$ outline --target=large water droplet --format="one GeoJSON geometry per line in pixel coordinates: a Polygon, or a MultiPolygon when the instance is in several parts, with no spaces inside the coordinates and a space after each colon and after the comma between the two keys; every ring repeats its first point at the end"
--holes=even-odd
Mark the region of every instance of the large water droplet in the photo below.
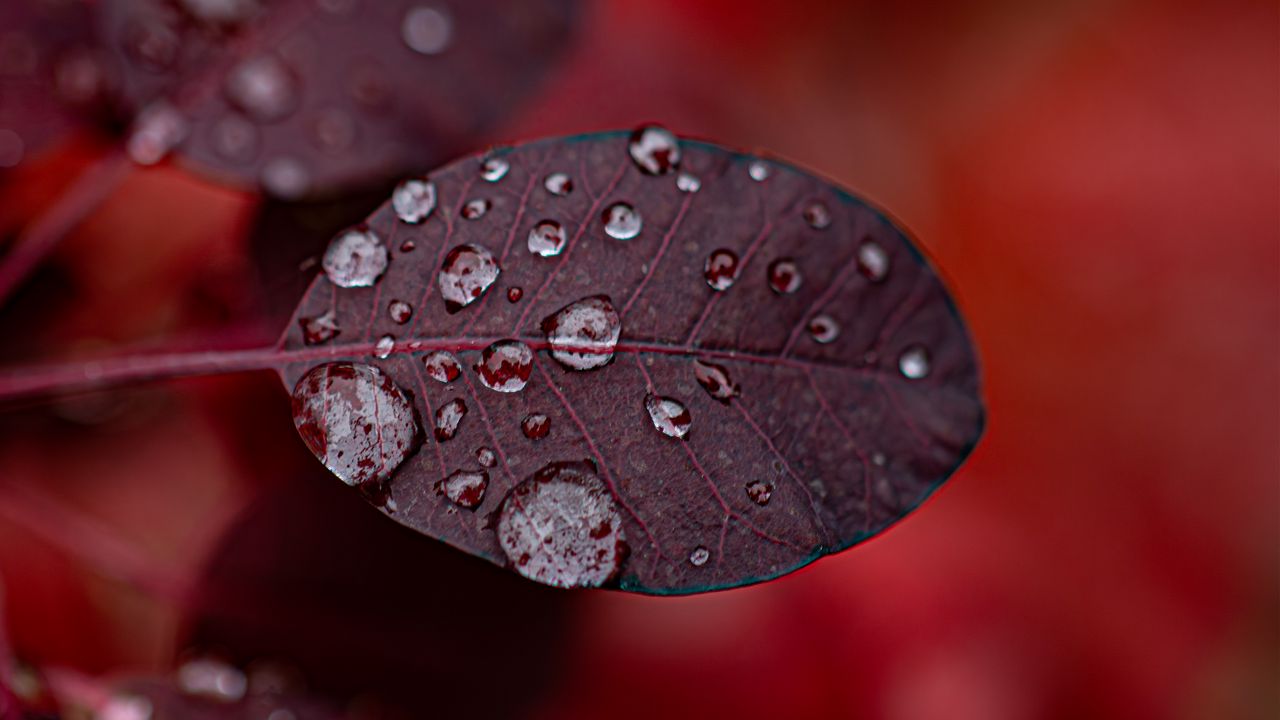
{"type": "Polygon", "coordinates": [[[746,493],[751,501],[760,506],[764,506],[768,504],[771,498],[774,488],[772,484],[767,482],[757,480],[749,483],[745,487],[746,493]]]}
{"type": "Polygon", "coordinates": [[[769,165],[762,161],[757,160],[750,163],[748,167],[748,173],[752,180],[759,182],[766,180],[770,175],[771,171],[769,165]]]}
{"type": "Polygon", "coordinates": [[[646,395],[644,402],[645,407],[655,428],[664,435],[675,438],[684,438],[690,430],[692,418],[688,410],[681,402],[670,398],[657,396],[651,393],[646,395]]]}
{"type": "Polygon", "coordinates": [[[721,248],[713,251],[709,254],[704,267],[704,276],[708,285],[715,291],[725,291],[736,282],[739,265],[739,258],[733,251],[721,248]]]}
{"type": "Polygon", "coordinates": [[[492,468],[496,463],[496,455],[493,450],[487,447],[479,447],[475,453],[477,462],[484,468],[492,468]]]}
{"type": "Polygon", "coordinates": [[[905,350],[899,358],[899,369],[903,376],[909,379],[922,379],[930,374],[931,368],[929,354],[923,346],[915,345],[905,350]]]}
{"type": "Polygon", "coordinates": [[[406,323],[411,319],[413,312],[412,306],[407,302],[400,300],[392,300],[388,306],[388,316],[394,322],[402,325],[406,323]]]}
{"type": "Polygon", "coordinates": [[[183,663],[178,669],[176,674],[177,684],[183,692],[222,702],[236,702],[244,697],[248,684],[245,674],[238,669],[221,661],[208,658],[196,658],[183,663]]]}
{"type": "Polygon", "coordinates": [[[259,122],[269,122],[279,120],[291,113],[298,103],[297,81],[292,71],[275,55],[261,55],[241,62],[231,70],[226,79],[225,92],[230,103],[259,122]]]}
{"type": "Polygon", "coordinates": [[[481,161],[480,172],[483,179],[488,182],[495,183],[501,180],[509,172],[510,166],[508,161],[501,157],[491,156],[485,158],[481,161]]]}
{"type": "Polygon", "coordinates": [[[635,238],[642,230],[643,223],[640,213],[628,203],[622,202],[616,202],[603,211],[602,218],[606,232],[610,237],[620,240],[629,240],[635,238]]]}
{"type": "Polygon", "coordinates": [[[689,554],[689,562],[696,567],[700,567],[706,564],[710,558],[710,552],[706,547],[698,546],[689,554]]]}
{"type": "Polygon", "coordinates": [[[621,518],[610,490],[586,463],[551,463],[519,484],[504,498],[497,525],[498,542],[515,570],[525,577],[549,585],[561,587],[597,587],[613,579],[619,571],[628,552],[621,518]]]}
{"type": "Polygon", "coordinates": [[[783,258],[775,261],[768,266],[768,282],[771,289],[777,294],[793,294],[801,287],[803,279],[798,267],[794,261],[783,258]]]}
{"type": "Polygon", "coordinates": [[[460,376],[462,369],[460,364],[454,355],[447,351],[437,350],[429,353],[422,358],[427,376],[441,383],[447,384],[455,380],[460,376]]]}
{"type": "Polygon", "coordinates": [[[468,411],[468,407],[463,400],[456,398],[439,406],[435,413],[433,434],[437,441],[442,442],[450,440],[456,435],[460,424],[468,411]]]}
{"type": "Polygon", "coordinates": [[[878,243],[868,240],[859,247],[858,254],[859,271],[872,282],[879,282],[885,278],[889,269],[889,259],[885,250],[878,243]]]}
{"type": "Polygon", "coordinates": [[[303,340],[306,345],[318,345],[326,343],[341,333],[334,311],[331,310],[319,316],[299,318],[299,324],[303,333],[303,340]]]}
{"type": "Polygon", "coordinates": [[[553,195],[562,197],[571,194],[573,189],[573,182],[571,178],[568,174],[561,172],[548,174],[544,180],[544,188],[553,195]]]}
{"type": "Polygon", "coordinates": [[[739,394],[739,389],[732,381],[726,369],[719,365],[704,361],[694,359],[693,364],[696,380],[712,397],[726,404],[734,397],[739,394]]]}
{"type": "Polygon", "coordinates": [[[647,125],[636,129],[631,135],[628,148],[630,156],[641,171],[649,175],[663,175],[671,172],[679,166],[681,155],[680,145],[675,135],[667,129],[654,125],[647,125]]]}
{"type": "Polygon", "coordinates": [[[552,220],[543,220],[535,225],[530,231],[527,242],[529,251],[543,257],[549,257],[559,255],[565,247],[567,238],[565,231],[559,222],[552,220]]]}
{"type": "Polygon", "coordinates": [[[387,359],[391,354],[394,349],[395,343],[395,336],[388,334],[380,337],[375,345],[374,354],[378,359],[387,359]]]}
{"type": "Polygon", "coordinates": [[[483,198],[479,198],[468,201],[463,207],[461,211],[461,215],[464,219],[471,220],[477,220],[483,217],[487,213],[491,206],[491,202],[487,199],[483,198]]]}
{"type": "Polygon", "coordinates": [[[398,218],[405,223],[414,224],[422,223],[435,209],[437,201],[436,187],[433,182],[421,179],[410,179],[402,182],[394,189],[392,196],[392,207],[398,218]]]}
{"type": "Polygon", "coordinates": [[[812,318],[808,324],[808,330],[812,338],[817,342],[821,344],[827,344],[832,342],[838,338],[840,331],[840,326],[830,315],[822,314],[812,318]]]}
{"type": "Polygon", "coordinates": [[[550,431],[551,424],[550,419],[547,415],[540,413],[533,413],[524,417],[521,423],[521,430],[526,437],[532,440],[539,440],[547,437],[550,431]]]}
{"type": "Polygon", "coordinates": [[[482,351],[480,363],[474,367],[482,384],[492,390],[506,393],[517,392],[523,389],[532,373],[533,355],[529,347],[523,343],[515,340],[503,340],[491,344],[482,351]]]}
{"type": "Polygon", "coordinates": [[[803,212],[803,218],[807,224],[816,229],[824,229],[830,226],[832,219],[830,212],[826,205],[821,202],[814,202],[805,208],[803,212]]]}
{"type": "Polygon", "coordinates": [[[550,344],[552,357],[572,370],[588,370],[606,365],[612,358],[621,332],[621,319],[612,305],[609,297],[601,295],[586,298],[570,304],[542,321],[541,327],[550,344]]]}
{"type": "Polygon", "coordinates": [[[406,45],[415,52],[426,55],[433,55],[441,53],[449,47],[453,32],[453,20],[445,7],[419,6],[410,9],[404,17],[401,26],[401,36],[406,45]]]}
{"type": "Polygon", "coordinates": [[[683,172],[677,176],[676,182],[676,186],[679,191],[686,193],[695,193],[699,191],[701,187],[701,182],[695,175],[683,172]]]}
{"type": "Polygon", "coordinates": [[[348,288],[373,286],[387,269],[390,254],[381,239],[370,229],[356,228],[341,232],[331,241],[323,257],[322,266],[330,282],[339,287],[348,288]]]}
{"type": "Polygon", "coordinates": [[[460,507],[473,511],[481,505],[488,485],[488,474],[483,471],[477,471],[459,470],[451,474],[441,482],[440,489],[449,500],[460,507]]]}
{"type": "Polygon", "coordinates": [[[315,367],[299,380],[292,394],[292,412],[295,425],[305,444],[322,463],[348,486],[387,479],[416,448],[419,441],[419,430],[411,404],[405,395],[381,369],[371,365],[347,363],[332,363],[315,367]]]}
{"type": "Polygon", "coordinates": [[[481,297],[497,278],[500,273],[500,268],[497,261],[490,251],[482,246],[467,244],[455,247],[447,255],[438,276],[438,283],[448,312],[456,312],[481,297]]]}

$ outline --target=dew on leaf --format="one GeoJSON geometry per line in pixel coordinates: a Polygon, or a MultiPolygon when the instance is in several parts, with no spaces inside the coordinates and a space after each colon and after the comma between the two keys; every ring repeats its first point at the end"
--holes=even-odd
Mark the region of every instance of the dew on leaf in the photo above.
{"type": "Polygon", "coordinates": [[[400,247],[400,251],[407,254],[413,252],[416,248],[416,243],[412,240],[405,240],[400,247]]]}
{"type": "Polygon", "coordinates": [[[227,74],[224,90],[229,102],[250,117],[260,122],[279,121],[294,111],[299,99],[298,82],[293,72],[276,56],[268,54],[250,58],[238,64],[227,74]]]}
{"type": "Polygon", "coordinates": [[[292,395],[292,412],[295,425],[305,444],[320,461],[343,482],[352,485],[387,479],[417,447],[420,433],[412,406],[406,396],[384,372],[375,366],[343,362],[321,365],[312,369],[297,382],[292,395]]]}
{"type": "Polygon", "coordinates": [[[486,181],[492,183],[496,183],[506,176],[510,168],[508,161],[500,157],[494,157],[490,156],[482,160],[480,168],[481,177],[486,181]]]}
{"type": "Polygon", "coordinates": [[[686,193],[695,193],[699,191],[701,187],[701,182],[696,176],[682,171],[677,177],[676,182],[676,186],[679,191],[686,193]]]}
{"type": "Polygon", "coordinates": [[[764,161],[757,160],[751,162],[748,167],[748,173],[751,179],[758,182],[766,180],[770,175],[770,168],[764,161]]]}
{"type": "Polygon", "coordinates": [[[646,395],[644,402],[645,407],[655,428],[664,435],[675,438],[684,438],[690,430],[692,419],[688,409],[680,402],[671,398],[663,397],[651,393],[646,395]]]}
{"type": "Polygon", "coordinates": [[[861,273],[871,281],[878,282],[885,278],[889,269],[889,261],[887,253],[879,244],[869,240],[862,243],[858,251],[858,266],[861,273]]]}
{"type": "Polygon", "coordinates": [[[802,286],[802,276],[796,263],[789,259],[780,259],[775,261],[768,266],[768,282],[771,289],[778,294],[793,294],[802,286]]]}
{"type": "Polygon", "coordinates": [[[493,450],[487,447],[481,447],[476,449],[476,460],[483,468],[492,468],[496,462],[496,456],[493,450]]]}
{"type": "Polygon", "coordinates": [[[601,367],[612,359],[621,331],[621,319],[607,296],[600,295],[588,297],[570,304],[542,321],[541,328],[548,340],[552,357],[569,369],[582,371],[601,367]]]}
{"type": "Polygon", "coordinates": [[[304,317],[299,319],[299,324],[302,330],[304,343],[308,345],[319,345],[328,342],[341,333],[334,311],[331,310],[321,315],[313,317],[304,317]]]}
{"type": "Polygon", "coordinates": [[[640,213],[628,203],[622,202],[615,202],[602,212],[602,220],[606,234],[615,239],[622,240],[629,240],[634,238],[641,232],[643,223],[640,213]]]}
{"type": "Polygon", "coordinates": [[[530,231],[527,240],[528,248],[530,252],[543,257],[549,257],[559,255],[565,247],[567,239],[565,231],[559,222],[552,220],[544,220],[536,224],[530,231]]]}
{"type": "Polygon", "coordinates": [[[898,363],[901,374],[908,379],[923,379],[931,372],[930,360],[927,350],[919,345],[914,345],[905,350],[901,355],[898,363]]]}
{"type": "Polygon", "coordinates": [[[245,695],[248,684],[245,674],[238,669],[221,661],[209,658],[196,658],[184,662],[176,671],[177,686],[185,693],[220,702],[232,703],[241,700],[245,695]]]}
{"type": "Polygon", "coordinates": [[[733,251],[721,248],[713,251],[708,255],[704,268],[704,276],[708,285],[715,291],[724,291],[731,287],[736,280],[739,264],[739,258],[733,251]]]}
{"type": "Polygon", "coordinates": [[[497,278],[500,273],[500,268],[497,261],[490,251],[482,246],[466,244],[453,248],[447,255],[438,274],[438,284],[448,312],[456,312],[481,297],[497,278]]]}
{"type": "Polygon", "coordinates": [[[394,349],[395,345],[395,336],[387,334],[380,337],[375,344],[374,351],[374,355],[379,359],[385,359],[389,357],[394,349]]]}
{"type": "Polygon", "coordinates": [[[403,325],[411,319],[413,312],[412,306],[407,302],[400,300],[392,300],[388,306],[388,315],[393,322],[403,325]]]}
{"type": "Polygon", "coordinates": [[[826,205],[821,202],[814,202],[805,208],[803,212],[803,218],[807,224],[816,229],[825,229],[830,226],[832,219],[830,212],[826,205]]]}
{"type": "Polygon", "coordinates": [[[719,365],[704,361],[695,359],[693,363],[695,378],[711,397],[724,403],[728,403],[731,399],[739,394],[739,389],[732,381],[726,369],[719,365]]]}
{"type": "Polygon", "coordinates": [[[458,470],[441,481],[440,489],[449,500],[460,507],[470,510],[474,510],[482,504],[489,480],[488,475],[484,470],[478,471],[458,470]]]}
{"type": "Polygon", "coordinates": [[[822,314],[814,317],[809,321],[807,328],[814,341],[824,345],[832,342],[838,338],[840,331],[840,326],[830,315],[822,314]]]}
{"type": "Polygon", "coordinates": [[[512,287],[507,290],[507,298],[510,303],[517,303],[523,298],[523,289],[517,285],[512,287]]]}
{"type": "Polygon", "coordinates": [[[597,587],[613,579],[618,573],[628,553],[621,517],[612,494],[587,463],[561,463],[548,464],[517,485],[503,500],[496,529],[499,544],[514,569],[526,578],[557,587],[597,587]]]}
{"type": "Polygon", "coordinates": [[[356,228],[342,231],[331,241],[323,257],[322,266],[330,282],[339,287],[348,288],[373,286],[387,269],[389,258],[387,249],[380,238],[370,229],[356,228]]]}
{"type": "Polygon", "coordinates": [[[528,438],[532,440],[538,440],[547,437],[550,431],[551,424],[550,419],[547,415],[540,413],[534,413],[525,416],[521,423],[521,429],[523,434],[528,438]]]}
{"type": "Polygon", "coordinates": [[[462,370],[461,365],[452,353],[442,350],[437,350],[429,353],[422,358],[427,376],[441,383],[447,384],[457,379],[460,375],[462,370]]]}
{"type": "Polygon", "coordinates": [[[553,195],[562,197],[571,194],[573,189],[573,182],[571,178],[567,173],[560,172],[548,174],[544,180],[544,188],[553,195]]]}
{"type": "Polygon", "coordinates": [[[437,441],[444,442],[452,439],[456,434],[460,424],[468,411],[468,407],[463,400],[456,398],[439,406],[435,413],[433,434],[437,441]]]}
{"type": "Polygon", "coordinates": [[[483,198],[479,198],[468,201],[463,207],[461,211],[461,216],[467,220],[477,220],[484,216],[491,207],[491,202],[487,199],[483,198]]]}
{"type": "Polygon", "coordinates": [[[749,483],[745,486],[745,490],[748,497],[754,504],[761,506],[766,506],[769,502],[773,492],[774,488],[772,484],[764,481],[757,480],[749,483]]]}
{"type": "Polygon", "coordinates": [[[697,568],[706,564],[710,558],[710,552],[706,547],[698,546],[689,554],[689,562],[697,568]]]}
{"type": "Polygon", "coordinates": [[[424,220],[434,211],[437,201],[436,187],[432,181],[420,179],[409,179],[400,183],[392,193],[392,207],[398,218],[403,222],[411,224],[418,224],[424,220]]]}
{"type": "Polygon", "coordinates": [[[631,134],[628,149],[630,156],[638,168],[647,175],[664,175],[673,171],[680,165],[681,151],[678,139],[673,133],[662,127],[654,125],[646,125],[638,128],[631,134]]]}
{"type": "Polygon", "coordinates": [[[407,11],[401,23],[401,36],[404,42],[411,50],[424,55],[434,55],[442,53],[448,48],[452,38],[453,30],[452,18],[445,8],[430,6],[416,6],[407,11]]]}
{"type": "Polygon", "coordinates": [[[503,340],[491,344],[482,351],[480,362],[474,367],[481,382],[485,387],[498,392],[508,393],[517,392],[523,389],[531,376],[533,365],[533,354],[529,347],[522,342],[514,340],[503,340]]]}

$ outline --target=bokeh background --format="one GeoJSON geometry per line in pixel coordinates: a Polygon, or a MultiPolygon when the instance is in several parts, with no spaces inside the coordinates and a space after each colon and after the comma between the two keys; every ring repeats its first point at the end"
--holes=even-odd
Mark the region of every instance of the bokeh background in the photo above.
{"type": "MultiPolygon", "coordinates": [[[[1272,718],[1280,716],[1280,10],[1274,2],[1145,0],[984,0],[939,4],[748,0],[601,0],[585,3],[579,34],[551,78],[487,142],[660,122],[680,133],[775,154],[822,174],[887,208],[915,232],[942,269],[969,320],[983,359],[990,429],[969,463],[923,508],[878,539],[769,584],[703,596],[668,599],[536,589],[385,522],[318,470],[294,434],[279,381],[265,375],[207,378],[9,406],[0,415],[0,568],[8,643],[27,668],[89,684],[132,673],[167,674],[184,652],[215,652],[239,664],[270,655],[300,665],[314,689],[364,708],[375,695],[417,717],[452,711],[475,717],[592,718],[704,717],[1013,720],[1024,718],[1272,718]]],[[[382,190],[310,206],[269,203],[165,164],[132,172],[0,314],[6,361],[56,360],[147,344],[250,343],[279,329],[271,298],[306,281],[281,236],[313,249],[380,202],[382,190]]],[[[10,169],[0,187],[0,228],[9,233],[29,222],[113,139],[82,130],[10,169]]]]}

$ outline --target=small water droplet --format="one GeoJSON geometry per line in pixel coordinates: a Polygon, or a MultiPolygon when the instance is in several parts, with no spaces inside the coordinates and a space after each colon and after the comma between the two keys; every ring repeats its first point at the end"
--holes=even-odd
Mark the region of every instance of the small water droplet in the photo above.
{"type": "Polygon", "coordinates": [[[859,247],[858,254],[859,271],[872,282],[879,282],[885,278],[889,269],[889,259],[885,250],[878,243],[868,240],[859,247]]]}
{"type": "Polygon", "coordinates": [[[392,207],[398,218],[403,222],[411,224],[418,224],[424,220],[434,211],[437,201],[436,187],[433,182],[422,179],[409,179],[400,183],[392,193],[392,207]]]}
{"type": "Polygon", "coordinates": [[[808,324],[807,328],[812,338],[817,342],[821,344],[827,344],[832,342],[839,337],[840,330],[840,326],[831,316],[824,314],[813,317],[808,324]]]}
{"type": "Polygon", "coordinates": [[[130,132],[126,145],[126,149],[131,159],[136,163],[142,165],[153,165],[161,161],[179,144],[185,140],[189,130],[188,121],[176,108],[164,101],[159,101],[144,108],[138,116],[130,132]]]}
{"type": "Polygon", "coordinates": [[[306,195],[311,186],[311,176],[302,161],[292,156],[281,156],[269,159],[260,171],[260,182],[264,190],[275,197],[285,200],[296,200],[306,195]]]}
{"type": "Polygon", "coordinates": [[[303,333],[303,337],[305,345],[319,345],[328,342],[341,333],[334,311],[331,310],[319,316],[299,318],[299,324],[303,333]]]}
{"type": "Polygon", "coordinates": [[[238,114],[230,114],[216,121],[211,130],[211,143],[216,154],[225,159],[236,162],[249,162],[257,153],[260,144],[258,127],[238,114]]]}
{"type": "Polygon", "coordinates": [[[412,240],[405,240],[400,247],[400,251],[407,254],[413,252],[416,248],[416,243],[412,240]]]}
{"type": "Polygon", "coordinates": [[[260,122],[272,122],[282,119],[294,110],[299,101],[298,83],[292,70],[278,57],[268,54],[247,59],[233,68],[227,76],[224,89],[229,102],[252,118],[260,122]]]}
{"type": "Polygon", "coordinates": [[[479,245],[465,244],[453,248],[445,258],[438,276],[438,283],[447,311],[451,313],[456,312],[480,298],[494,282],[500,274],[500,268],[496,259],[489,250],[479,245]]]}
{"type": "Polygon", "coordinates": [[[437,350],[429,353],[422,358],[427,376],[441,383],[447,384],[457,379],[460,375],[462,370],[461,365],[452,353],[442,350],[437,350]]]}
{"type": "Polygon", "coordinates": [[[768,266],[768,283],[774,292],[780,294],[793,294],[801,287],[803,279],[798,267],[794,261],[783,258],[775,261],[768,266]]]}
{"type": "Polygon", "coordinates": [[[426,55],[440,54],[449,47],[453,32],[453,20],[445,7],[417,6],[410,9],[403,18],[401,26],[401,36],[406,45],[415,52],[426,55]]]}
{"type": "Polygon", "coordinates": [[[877,451],[872,454],[872,462],[877,466],[883,467],[887,460],[886,455],[882,452],[877,451]]]}
{"type": "Polygon", "coordinates": [[[621,517],[609,489],[588,464],[560,462],[547,465],[512,489],[502,503],[496,529],[499,544],[514,569],[526,578],[549,585],[561,587],[597,587],[613,579],[619,571],[628,553],[621,517]]]}
{"type": "Polygon", "coordinates": [[[177,684],[182,691],[188,694],[222,702],[235,702],[241,700],[245,695],[248,683],[245,674],[238,669],[218,660],[203,658],[197,658],[183,663],[177,670],[177,684]]]}
{"type": "Polygon", "coordinates": [[[726,404],[734,397],[739,394],[739,389],[732,381],[726,369],[719,365],[704,361],[695,359],[693,363],[695,378],[700,385],[714,398],[726,404]]]}
{"type": "Polygon", "coordinates": [[[603,211],[602,218],[605,227],[605,231],[610,237],[620,240],[629,240],[634,238],[641,232],[643,223],[640,213],[628,203],[622,202],[616,202],[603,211]]]}
{"type": "Polygon", "coordinates": [[[524,435],[531,440],[539,440],[545,438],[549,434],[551,425],[550,419],[547,415],[540,413],[533,413],[524,417],[521,423],[521,428],[524,435]]]}
{"type": "Polygon", "coordinates": [[[690,430],[692,420],[688,409],[680,402],[670,398],[662,397],[650,393],[645,396],[644,403],[645,407],[655,428],[664,435],[675,438],[684,438],[690,430]]]}
{"type": "Polygon", "coordinates": [[[366,228],[352,228],[339,233],[330,243],[322,259],[322,266],[329,281],[339,288],[372,287],[386,270],[389,262],[389,254],[381,239],[373,231],[366,228]]]}
{"type": "Polygon", "coordinates": [[[708,285],[715,291],[724,291],[731,287],[736,280],[739,266],[739,259],[736,253],[730,250],[721,248],[713,251],[709,254],[704,267],[704,276],[708,285]]]}
{"type": "Polygon", "coordinates": [[[496,456],[493,450],[487,447],[481,447],[476,450],[476,460],[483,468],[492,468],[496,462],[496,456]]]}
{"type": "Polygon", "coordinates": [[[486,181],[492,183],[496,183],[506,176],[510,168],[508,161],[500,157],[490,156],[482,160],[480,168],[481,177],[486,181]]]}
{"type": "Polygon", "coordinates": [[[479,198],[468,201],[463,207],[461,211],[461,215],[464,219],[471,220],[476,220],[481,218],[487,213],[491,206],[491,202],[487,199],[483,198],[479,198]]]}
{"type": "Polygon", "coordinates": [[[766,180],[770,175],[770,168],[764,161],[757,160],[750,163],[748,169],[748,173],[752,180],[759,182],[766,180]]]}
{"type": "Polygon", "coordinates": [[[503,340],[491,344],[482,351],[480,363],[474,367],[482,384],[492,390],[506,393],[517,392],[523,389],[532,373],[533,355],[528,346],[516,340],[503,340]]]}
{"type": "Polygon", "coordinates": [[[699,191],[701,187],[701,182],[695,175],[683,172],[677,176],[676,185],[678,190],[685,193],[695,193],[699,191]]]}
{"type": "Polygon", "coordinates": [[[772,484],[767,482],[757,480],[749,483],[745,487],[746,493],[751,501],[760,506],[765,506],[769,503],[774,489],[772,484]]]}
{"type": "Polygon", "coordinates": [[[609,297],[601,295],[586,298],[570,304],[542,321],[541,327],[549,343],[552,357],[570,369],[582,371],[601,367],[612,359],[621,331],[621,321],[609,297]]]}
{"type": "Polygon", "coordinates": [[[375,345],[374,354],[378,359],[387,359],[391,354],[395,346],[395,336],[388,334],[379,338],[375,345]]]}
{"type": "Polygon", "coordinates": [[[931,372],[930,359],[927,351],[923,346],[915,345],[905,350],[899,358],[899,368],[903,376],[909,379],[921,379],[927,376],[931,372]]]}
{"type": "Polygon", "coordinates": [[[698,546],[689,554],[689,562],[696,567],[700,567],[706,564],[710,558],[710,552],[706,547],[698,546]]]}
{"type": "Polygon", "coordinates": [[[93,720],[154,720],[154,708],[152,702],[147,698],[139,695],[125,694],[117,694],[109,698],[102,707],[97,710],[93,716],[93,720]]]}
{"type": "Polygon", "coordinates": [[[403,325],[411,319],[413,312],[412,306],[407,302],[400,300],[392,300],[388,306],[388,315],[393,322],[403,325]]]}
{"type": "Polygon", "coordinates": [[[567,239],[565,231],[559,222],[552,220],[543,220],[536,224],[530,231],[527,242],[530,252],[543,257],[549,257],[559,255],[565,247],[567,239]]]}
{"type": "Polygon", "coordinates": [[[681,159],[681,150],[677,137],[667,129],[654,125],[646,125],[638,128],[631,134],[628,148],[630,156],[641,171],[648,175],[665,175],[678,167],[681,159]]]}
{"type": "Polygon", "coordinates": [[[350,363],[331,363],[315,367],[299,380],[292,393],[292,412],[295,425],[304,442],[316,457],[343,482],[354,485],[387,479],[418,446],[419,430],[411,403],[385,372],[375,366],[350,363]]]}
{"type": "Polygon", "coordinates": [[[441,482],[440,489],[450,501],[462,508],[473,511],[481,505],[488,485],[488,474],[483,471],[477,471],[459,470],[451,474],[441,482]]]}
{"type": "Polygon", "coordinates": [[[544,180],[544,188],[553,195],[562,197],[571,194],[573,190],[573,182],[571,178],[568,174],[561,172],[548,174],[544,180]]]}
{"type": "Polygon", "coordinates": [[[830,226],[832,219],[830,212],[826,205],[821,202],[815,202],[806,207],[803,213],[803,218],[807,224],[816,229],[824,229],[830,226]]]}
{"type": "Polygon", "coordinates": [[[433,434],[437,441],[444,442],[452,439],[456,434],[460,424],[468,411],[468,407],[463,400],[456,398],[438,407],[435,413],[434,427],[433,434]]]}

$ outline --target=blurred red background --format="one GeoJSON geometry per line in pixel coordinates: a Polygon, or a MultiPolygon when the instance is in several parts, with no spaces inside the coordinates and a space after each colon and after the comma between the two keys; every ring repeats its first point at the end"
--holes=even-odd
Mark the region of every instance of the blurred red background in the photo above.
{"type": "MultiPolygon", "coordinates": [[[[582,36],[540,95],[493,138],[493,142],[660,122],[678,132],[781,155],[862,194],[904,220],[933,255],[967,314],[984,362],[990,429],[971,460],[942,491],[901,525],[859,548],[764,585],[698,597],[662,599],[593,591],[574,598],[556,650],[559,667],[527,714],[535,718],[655,717],[968,719],[1067,718],[1275,718],[1280,714],[1280,13],[1274,2],[982,1],[925,6],[854,2],[734,0],[611,0],[587,4],[582,36]]],[[[285,395],[273,378],[252,375],[164,384],[13,409],[0,422],[0,565],[10,640],[19,656],[36,665],[94,674],[167,671],[192,637],[181,603],[244,509],[313,465],[290,428],[285,395]]],[[[167,166],[132,173],[1,316],[10,359],[56,358],[221,330],[231,339],[259,331],[255,306],[238,290],[254,272],[250,243],[259,201],[167,166]]],[[[33,216],[103,141],[80,136],[18,167],[0,199],[0,223],[15,227],[33,216]]]]}

